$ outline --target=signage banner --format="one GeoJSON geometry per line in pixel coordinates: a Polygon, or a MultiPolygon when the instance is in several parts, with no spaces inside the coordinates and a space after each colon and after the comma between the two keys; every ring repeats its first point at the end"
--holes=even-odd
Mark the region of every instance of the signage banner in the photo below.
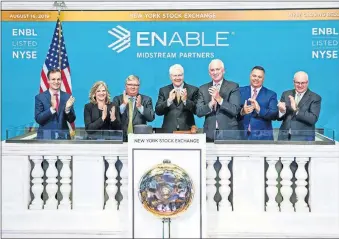
{"type": "MultiPolygon", "coordinates": [[[[141,81],[140,93],[152,97],[154,107],[160,88],[171,83],[169,76],[169,67],[174,64],[181,64],[185,71],[185,81],[198,87],[211,80],[208,74],[208,64],[212,59],[219,58],[224,62],[226,70],[225,78],[237,82],[241,86],[249,85],[249,77],[252,67],[259,65],[265,68],[266,72],[264,86],[276,92],[279,99],[283,91],[293,88],[293,74],[301,70],[308,72],[310,89],[322,97],[321,113],[317,124],[318,128],[333,129],[339,138],[339,114],[336,108],[339,97],[339,61],[338,56],[339,44],[339,9],[303,10],[249,10],[153,11],[63,11],[60,17],[72,78],[72,91],[75,98],[76,127],[84,127],[83,109],[85,104],[89,102],[88,94],[94,82],[102,80],[107,83],[112,97],[123,93],[126,76],[134,74],[139,76],[141,81]]],[[[39,92],[41,70],[51,43],[57,18],[57,11],[2,11],[2,28],[1,32],[2,50],[2,136],[4,140],[6,129],[34,122],[34,98],[39,92]]],[[[154,127],[161,127],[163,118],[157,115],[155,120],[150,124],[154,127]]],[[[202,128],[203,119],[196,117],[197,127],[202,128]]],[[[279,127],[281,122],[274,122],[274,127],[279,127]]]]}

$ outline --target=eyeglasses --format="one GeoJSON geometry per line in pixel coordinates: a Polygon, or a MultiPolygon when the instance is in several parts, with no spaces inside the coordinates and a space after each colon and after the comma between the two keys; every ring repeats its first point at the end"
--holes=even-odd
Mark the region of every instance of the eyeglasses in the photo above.
{"type": "Polygon", "coordinates": [[[305,85],[309,82],[298,82],[294,81],[294,84],[299,85],[305,85]]]}
{"type": "Polygon", "coordinates": [[[177,74],[175,75],[171,74],[172,77],[182,77],[184,75],[182,74],[177,74]]]}
{"type": "Polygon", "coordinates": [[[139,87],[141,85],[139,84],[126,84],[127,86],[132,87],[139,87]]]}

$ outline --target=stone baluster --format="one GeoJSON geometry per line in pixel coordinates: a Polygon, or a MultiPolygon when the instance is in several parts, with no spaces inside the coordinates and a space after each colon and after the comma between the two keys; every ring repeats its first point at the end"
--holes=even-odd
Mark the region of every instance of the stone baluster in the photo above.
{"type": "Polygon", "coordinates": [[[120,157],[120,161],[122,162],[122,167],[120,173],[121,181],[121,185],[120,190],[122,195],[122,199],[120,202],[119,207],[119,211],[126,211],[127,213],[128,207],[128,162],[127,158],[120,157]]]}
{"type": "Polygon", "coordinates": [[[61,182],[60,191],[62,195],[62,199],[58,207],[60,209],[64,209],[68,210],[72,208],[72,203],[70,198],[71,188],[71,182],[72,182],[71,178],[72,174],[70,166],[71,160],[71,156],[59,156],[59,158],[62,163],[62,167],[60,173],[61,180],[59,181],[61,182]]]}
{"type": "Polygon", "coordinates": [[[45,160],[46,159],[48,163],[48,167],[46,171],[46,178],[47,176],[46,183],[47,181],[46,191],[48,195],[48,198],[45,205],[44,204],[44,209],[57,209],[58,203],[58,202],[56,198],[56,194],[58,190],[58,184],[57,186],[58,178],[57,180],[58,172],[56,166],[57,157],[55,156],[45,156],[45,160]]]}
{"type": "Polygon", "coordinates": [[[232,211],[232,206],[228,198],[230,194],[231,190],[230,183],[232,182],[229,180],[231,176],[231,173],[227,165],[231,162],[232,158],[230,157],[219,157],[219,160],[221,164],[221,168],[219,172],[220,181],[218,182],[220,183],[219,192],[221,196],[222,199],[219,203],[219,211],[232,211]]]}
{"type": "Polygon", "coordinates": [[[31,173],[32,179],[33,177],[32,182],[33,184],[31,189],[34,196],[34,198],[30,205],[29,204],[29,209],[38,210],[43,208],[43,204],[44,204],[43,200],[41,198],[42,193],[44,188],[42,182],[43,184],[43,180],[42,178],[44,174],[42,167],[43,156],[30,156],[30,158],[33,162],[34,163],[34,167],[31,173]]]}
{"type": "Polygon", "coordinates": [[[306,163],[309,161],[309,158],[305,157],[302,158],[296,158],[296,161],[298,165],[298,168],[295,175],[296,179],[297,179],[296,184],[296,189],[295,189],[297,201],[295,205],[296,212],[309,212],[309,207],[307,203],[305,202],[305,198],[308,192],[308,189],[306,188],[307,184],[306,178],[307,180],[308,176],[307,172],[305,168],[306,163]]]}
{"type": "Polygon", "coordinates": [[[207,205],[208,211],[212,212],[216,212],[217,210],[217,205],[214,199],[214,197],[216,193],[216,180],[215,180],[217,175],[215,170],[214,165],[217,159],[216,155],[211,157],[207,157],[207,162],[206,177],[207,175],[206,182],[206,187],[207,201],[207,205]]]}
{"type": "Polygon", "coordinates": [[[116,180],[118,173],[115,164],[117,161],[117,156],[106,156],[105,159],[108,163],[108,167],[106,173],[107,180],[106,181],[106,190],[108,197],[108,198],[105,204],[105,209],[116,210],[117,210],[118,206],[118,204],[115,198],[115,196],[118,190],[117,183],[117,178],[116,180]]]}
{"type": "Polygon", "coordinates": [[[291,185],[292,185],[292,181],[293,174],[290,168],[290,164],[293,162],[294,158],[292,157],[281,157],[281,162],[283,166],[281,173],[281,180],[282,178],[281,185],[282,185],[281,189],[281,193],[283,198],[280,206],[281,212],[293,212],[294,210],[293,204],[291,203],[290,199],[293,191],[291,185]]]}
{"type": "Polygon", "coordinates": [[[266,211],[269,212],[277,212],[279,211],[279,207],[277,202],[276,201],[276,197],[278,192],[277,185],[278,174],[275,166],[278,161],[279,161],[279,157],[267,157],[266,160],[268,164],[268,169],[266,173],[267,183],[266,192],[268,197],[268,201],[266,203],[266,211]]]}

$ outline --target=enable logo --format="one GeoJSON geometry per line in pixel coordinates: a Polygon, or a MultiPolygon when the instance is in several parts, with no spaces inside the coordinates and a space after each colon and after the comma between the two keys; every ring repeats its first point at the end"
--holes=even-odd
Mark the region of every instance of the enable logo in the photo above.
{"type": "Polygon", "coordinates": [[[111,43],[108,47],[117,52],[118,53],[122,52],[126,49],[130,47],[131,44],[129,43],[131,42],[130,35],[130,31],[129,31],[119,25],[115,27],[108,31],[108,33],[115,37],[117,40],[111,43]]]}

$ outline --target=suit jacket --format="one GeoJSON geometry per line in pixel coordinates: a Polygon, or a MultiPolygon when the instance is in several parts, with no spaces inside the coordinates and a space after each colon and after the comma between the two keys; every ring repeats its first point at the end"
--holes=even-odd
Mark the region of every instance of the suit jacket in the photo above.
{"type": "Polygon", "coordinates": [[[156,103],[155,110],[156,114],[160,116],[164,115],[162,127],[165,133],[171,133],[176,130],[190,130],[193,125],[195,125],[195,121],[194,116],[196,110],[196,106],[198,95],[198,88],[194,86],[184,83],[183,88],[186,88],[187,92],[187,96],[186,105],[184,104],[182,100],[178,103],[177,99],[175,98],[172,104],[168,108],[167,101],[169,94],[174,88],[173,84],[171,84],[161,88],[159,91],[158,99],[156,103]]]}
{"type": "Polygon", "coordinates": [[[60,91],[60,99],[58,112],[52,114],[50,110],[51,104],[51,95],[48,89],[46,91],[35,96],[35,120],[39,125],[37,136],[38,139],[70,139],[69,130],[67,122],[72,123],[74,122],[76,118],[74,110],[72,106],[68,114],[65,113],[65,108],[67,100],[70,98],[70,94],[65,93],[67,92],[60,91]]]}
{"type": "MultiPolygon", "coordinates": [[[[140,93],[141,99],[141,104],[142,104],[144,108],[143,115],[139,112],[135,105],[134,107],[133,114],[133,125],[147,124],[147,122],[152,122],[155,118],[155,116],[152,103],[152,99],[145,95],[141,95],[140,93]]],[[[113,100],[113,104],[118,106],[118,113],[119,111],[122,127],[122,129],[124,133],[124,138],[126,141],[127,137],[127,133],[129,118],[130,117],[129,112],[129,107],[127,104],[123,114],[120,113],[120,109],[119,108],[123,101],[123,96],[122,94],[118,96],[115,96],[113,100]]]]}
{"type": "MultiPolygon", "coordinates": [[[[254,140],[273,140],[273,135],[272,120],[276,120],[278,111],[277,103],[277,95],[274,91],[270,90],[265,87],[262,87],[259,92],[256,99],[260,107],[259,114],[255,110],[251,113],[240,117],[241,124],[240,125],[243,131],[245,139],[254,140]],[[249,135],[247,132],[250,124],[251,133],[249,135]]],[[[241,103],[242,101],[241,109],[244,105],[244,102],[250,98],[252,93],[251,90],[251,86],[246,86],[244,87],[240,87],[241,103]]]]}
{"type": "Polygon", "coordinates": [[[295,97],[296,93],[295,90],[290,90],[283,92],[280,101],[286,103],[286,113],[282,117],[278,117],[278,120],[281,120],[282,122],[279,132],[278,140],[288,140],[307,141],[311,141],[315,140],[315,125],[318,120],[321,108],[321,102],[322,98],[317,94],[308,89],[300,101],[298,105],[299,110],[296,113],[291,107],[291,103],[289,98],[289,94],[295,97]]]}
{"type": "Polygon", "coordinates": [[[223,132],[218,132],[222,134],[221,139],[239,139],[240,136],[239,131],[239,127],[237,117],[241,109],[240,106],[240,101],[239,84],[223,79],[219,92],[220,96],[223,98],[223,102],[221,106],[218,105],[216,110],[211,110],[208,104],[211,100],[211,96],[208,91],[209,88],[214,85],[212,81],[201,86],[200,85],[196,112],[197,116],[201,117],[205,116],[204,127],[204,131],[206,135],[208,141],[214,140],[215,136],[216,124],[217,119],[219,130],[230,130],[223,132]]]}
{"type": "Polygon", "coordinates": [[[112,122],[111,123],[110,116],[110,112],[114,104],[110,102],[107,106],[107,116],[105,120],[103,122],[102,117],[102,110],[99,110],[98,105],[93,103],[89,103],[85,105],[84,110],[84,115],[85,129],[88,135],[89,140],[90,139],[99,139],[108,138],[109,135],[110,137],[110,132],[104,130],[121,130],[121,124],[119,111],[119,107],[115,105],[115,112],[116,120],[112,122]]]}

